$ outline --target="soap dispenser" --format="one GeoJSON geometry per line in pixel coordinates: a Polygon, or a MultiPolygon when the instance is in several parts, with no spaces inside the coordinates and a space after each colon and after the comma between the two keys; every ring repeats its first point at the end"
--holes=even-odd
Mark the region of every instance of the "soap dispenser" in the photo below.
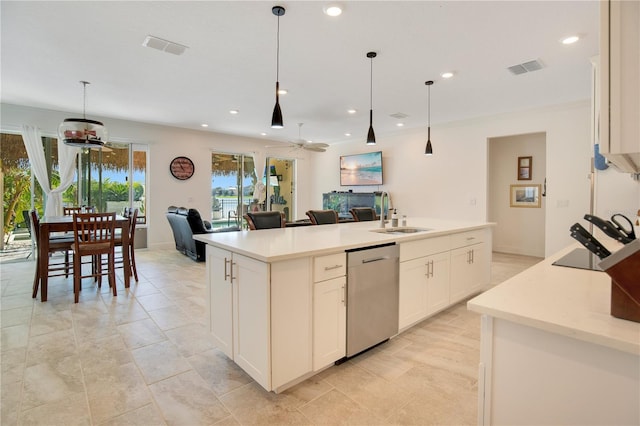
{"type": "Polygon", "coordinates": [[[398,227],[398,220],[397,209],[394,209],[392,215],[392,227],[398,227]]]}

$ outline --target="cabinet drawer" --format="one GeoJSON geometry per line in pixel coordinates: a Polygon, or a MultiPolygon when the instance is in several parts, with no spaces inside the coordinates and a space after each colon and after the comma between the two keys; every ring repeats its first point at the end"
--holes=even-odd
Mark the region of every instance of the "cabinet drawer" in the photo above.
{"type": "Polygon", "coordinates": [[[342,276],[346,275],[346,252],[339,253],[325,256],[315,257],[313,263],[313,271],[314,269],[313,278],[314,282],[318,282],[342,276]]]}
{"type": "Polygon", "coordinates": [[[450,236],[442,236],[440,237],[430,238],[400,243],[400,260],[401,262],[450,250],[450,236]]]}
{"type": "Polygon", "coordinates": [[[484,242],[486,233],[485,234],[485,229],[481,229],[477,230],[454,234],[451,235],[451,248],[455,249],[456,248],[463,247],[482,242],[484,242]]]}

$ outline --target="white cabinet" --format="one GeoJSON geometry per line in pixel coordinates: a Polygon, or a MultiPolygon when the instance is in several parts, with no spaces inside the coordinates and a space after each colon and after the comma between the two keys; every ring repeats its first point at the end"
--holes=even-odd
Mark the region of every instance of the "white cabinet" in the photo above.
{"type": "Polygon", "coordinates": [[[449,256],[450,240],[448,236],[434,238],[401,243],[400,248],[399,323],[399,329],[402,330],[424,319],[429,315],[449,306],[449,256]]]}
{"type": "Polygon", "coordinates": [[[219,348],[249,374],[254,380],[267,389],[271,389],[270,330],[270,293],[268,264],[250,258],[207,245],[207,260],[209,280],[210,320],[210,329],[219,348]]]}
{"type": "Polygon", "coordinates": [[[640,1],[601,1],[600,79],[600,151],[611,161],[625,171],[638,173],[640,169],[640,100],[640,1]]]}
{"type": "Polygon", "coordinates": [[[454,303],[472,294],[481,290],[484,285],[488,283],[490,278],[486,250],[487,244],[483,241],[485,238],[485,230],[478,230],[452,235],[451,266],[451,271],[450,302],[454,303]]]}
{"type": "Polygon", "coordinates": [[[314,258],[313,323],[313,370],[317,371],[344,357],[346,352],[346,258],[345,252],[332,255],[314,258]]]}
{"type": "Polygon", "coordinates": [[[400,263],[399,329],[403,329],[420,321],[429,315],[447,307],[449,303],[449,251],[400,263]]]}

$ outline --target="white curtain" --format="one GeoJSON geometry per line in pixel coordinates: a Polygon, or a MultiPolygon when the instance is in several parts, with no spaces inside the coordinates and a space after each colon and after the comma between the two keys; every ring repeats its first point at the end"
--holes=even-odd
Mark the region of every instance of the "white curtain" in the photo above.
{"type": "Polygon", "coordinates": [[[262,182],[262,178],[265,170],[266,156],[263,152],[258,151],[254,151],[252,154],[254,163],[254,169],[257,180],[256,184],[254,186],[254,190],[253,199],[257,200],[261,203],[265,201],[266,195],[266,187],[262,182]]]}
{"type": "Polygon", "coordinates": [[[47,166],[42,141],[41,132],[37,127],[28,125],[22,125],[22,135],[25,146],[33,172],[47,197],[47,201],[44,213],[45,216],[57,216],[63,214],[62,203],[62,194],[73,182],[75,163],[75,158],[80,149],[62,143],[58,143],[58,154],[60,181],[60,185],[52,191],[47,172],[47,166]]]}

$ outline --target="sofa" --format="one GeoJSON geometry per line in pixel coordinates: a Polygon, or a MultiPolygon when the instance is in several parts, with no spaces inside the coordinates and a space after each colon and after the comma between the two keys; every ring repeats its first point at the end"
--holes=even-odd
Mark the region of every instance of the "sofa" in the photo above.
{"type": "Polygon", "coordinates": [[[211,224],[207,221],[202,219],[197,209],[181,207],[169,206],[166,212],[166,216],[171,227],[175,242],[176,249],[196,261],[205,261],[206,244],[200,241],[193,240],[193,236],[199,234],[225,232],[240,231],[240,227],[234,226],[212,229],[211,224]]]}

